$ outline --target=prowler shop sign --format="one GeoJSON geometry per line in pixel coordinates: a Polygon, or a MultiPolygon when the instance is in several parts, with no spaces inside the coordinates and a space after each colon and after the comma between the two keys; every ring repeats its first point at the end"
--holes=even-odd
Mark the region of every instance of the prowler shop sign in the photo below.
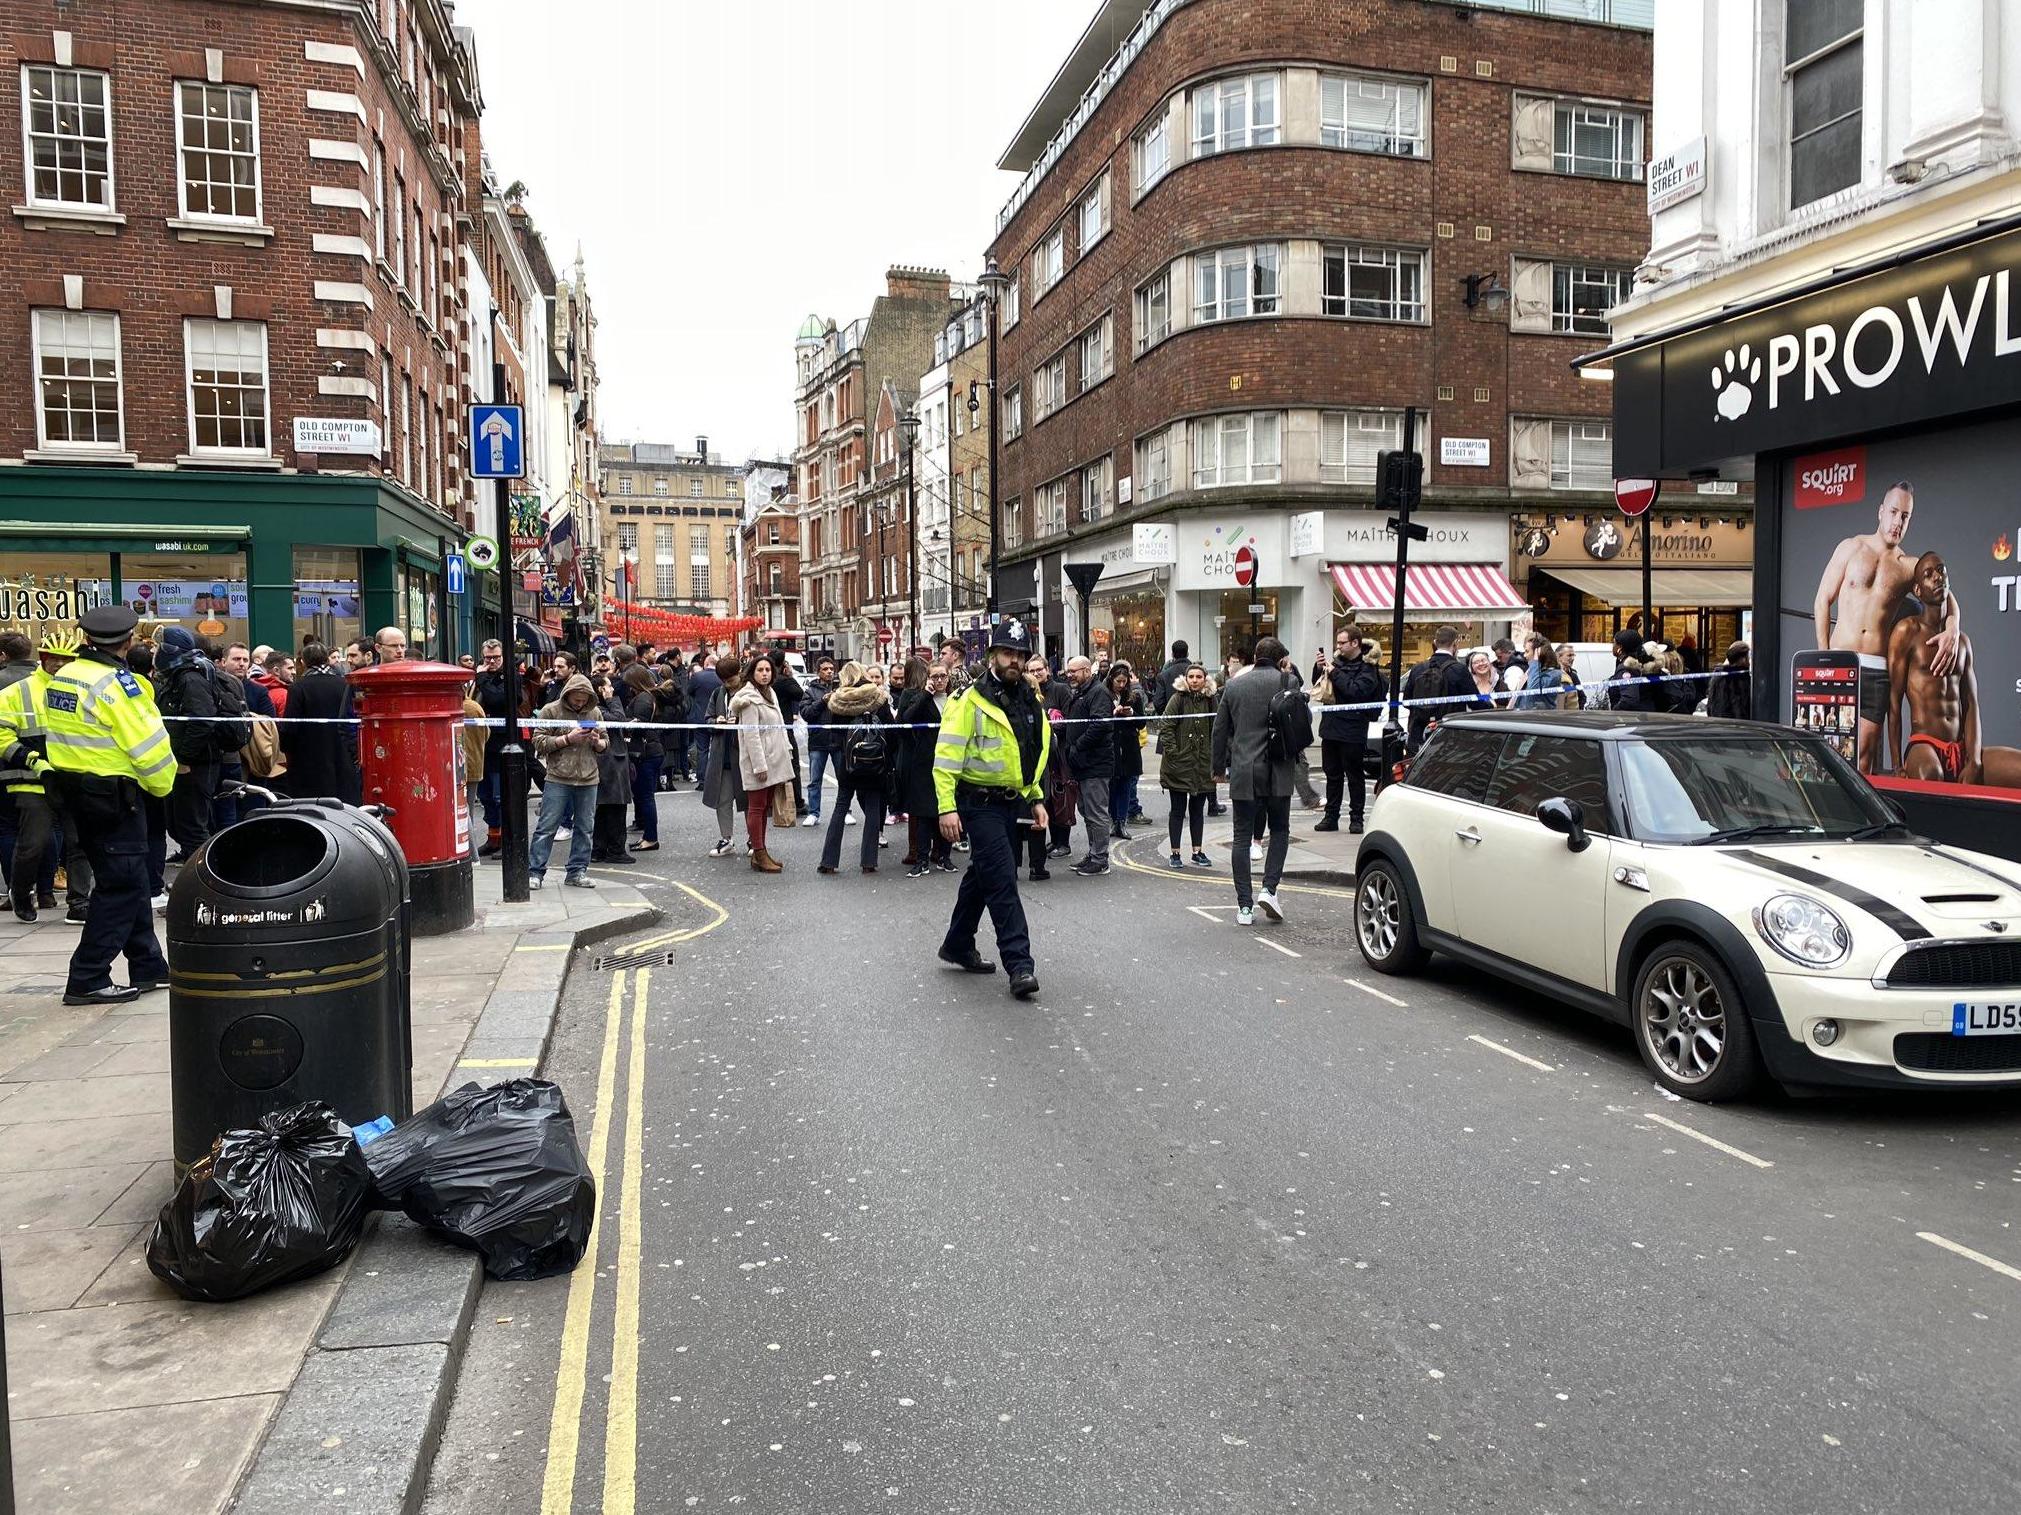
{"type": "Polygon", "coordinates": [[[1848,282],[1835,288],[1623,354],[1615,362],[1616,473],[1672,475],[1714,462],[2021,402],[2021,233],[2009,233],[1848,282]]]}

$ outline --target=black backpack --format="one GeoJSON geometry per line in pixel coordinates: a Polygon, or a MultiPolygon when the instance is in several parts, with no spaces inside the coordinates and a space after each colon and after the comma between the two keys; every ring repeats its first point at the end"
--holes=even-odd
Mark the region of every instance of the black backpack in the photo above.
{"type": "Polygon", "coordinates": [[[849,728],[843,746],[842,767],[845,774],[852,779],[880,777],[886,773],[889,761],[889,749],[882,727],[873,717],[867,715],[857,719],[849,728]]]}
{"type": "Polygon", "coordinates": [[[243,687],[236,677],[207,660],[203,665],[208,675],[219,719],[212,724],[215,747],[220,757],[228,761],[235,758],[252,739],[252,722],[243,687]]]}
{"type": "Polygon", "coordinates": [[[1312,744],[1313,724],[1308,696],[1293,676],[1290,681],[1273,695],[1267,709],[1265,753],[1268,760],[1274,763],[1294,760],[1312,744]]]}

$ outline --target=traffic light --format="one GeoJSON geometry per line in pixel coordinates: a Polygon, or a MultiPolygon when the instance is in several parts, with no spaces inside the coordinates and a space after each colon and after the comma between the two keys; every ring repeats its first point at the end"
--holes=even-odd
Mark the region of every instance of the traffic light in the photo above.
{"type": "Polygon", "coordinates": [[[1379,507],[1396,510],[1414,508],[1420,496],[1423,467],[1422,456],[1414,452],[1384,450],[1378,454],[1376,475],[1377,479],[1377,503],[1379,507]]]}

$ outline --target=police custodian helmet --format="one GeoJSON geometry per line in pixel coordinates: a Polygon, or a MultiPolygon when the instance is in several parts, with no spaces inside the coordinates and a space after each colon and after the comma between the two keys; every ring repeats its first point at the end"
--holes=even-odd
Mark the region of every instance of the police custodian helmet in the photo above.
{"type": "Polygon", "coordinates": [[[1000,648],[1011,650],[1023,655],[1029,655],[1031,648],[1030,633],[1022,621],[1014,617],[1006,617],[998,620],[989,637],[988,647],[991,651],[1000,648]]]}

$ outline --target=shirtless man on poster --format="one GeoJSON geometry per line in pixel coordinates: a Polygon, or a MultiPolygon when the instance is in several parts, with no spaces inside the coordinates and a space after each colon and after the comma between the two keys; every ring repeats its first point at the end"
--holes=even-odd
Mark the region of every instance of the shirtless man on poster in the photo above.
{"type": "MultiPolygon", "coordinates": [[[[1905,481],[1892,485],[1881,500],[1877,531],[1840,542],[1821,578],[1814,606],[1817,648],[1857,652],[1860,663],[1857,765],[1862,773],[1872,773],[1880,756],[1882,725],[1890,704],[1902,691],[1886,684],[1889,616],[1916,576],[1916,561],[1900,546],[1914,512],[1914,488],[1905,481]]],[[[1946,590],[1939,631],[1934,634],[1929,654],[1931,672],[1940,678],[1954,672],[1959,638],[1959,607],[1946,590]]]]}
{"type": "Polygon", "coordinates": [[[1891,691],[1887,716],[1888,741],[1896,774],[1923,781],[2021,787],[2021,749],[1983,746],[1972,646],[1968,636],[1957,636],[1954,671],[1941,675],[1934,670],[1935,648],[1942,635],[1942,607],[1950,601],[1947,566],[1939,554],[1929,551],[1916,560],[1911,589],[1926,608],[1897,622],[1890,632],[1888,666],[1891,691]],[[1905,743],[1901,707],[1906,700],[1908,736],[1905,743]]]}

